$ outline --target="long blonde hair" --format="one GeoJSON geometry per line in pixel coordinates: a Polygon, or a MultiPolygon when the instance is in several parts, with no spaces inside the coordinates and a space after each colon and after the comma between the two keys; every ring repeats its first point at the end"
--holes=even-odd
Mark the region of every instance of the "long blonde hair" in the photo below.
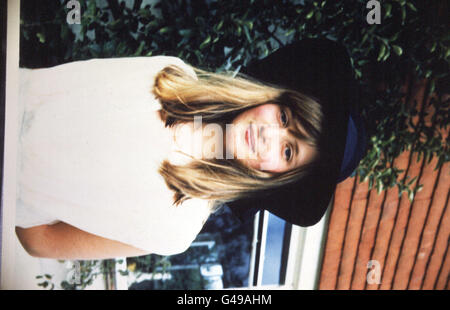
{"type": "MultiPolygon", "coordinates": [[[[170,127],[177,123],[193,121],[194,116],[202,116],[202,121],[208,122],[227,123],[244,110],[268,103],[274,103],[290,107],[295,116],[307,133],[303,134],[298,130],[297,135],[311,145],[316,146],[321,127],[322,113],[318,102],[298,92],[263,84],[243,75],[234,77],[226,73],[222,74],[208,72],[193,67],[196,77],[173,65],[165,68],[156,75],[153,93],[161,102],[160,116],[166,127],[170,127]]],[[[296,181],[304,176],[315,163],[305,165],[282,174],[274,174],[246,167],[235,160],[223,159],[193,159],[188,165],[173,165],[166,160],[162,162],[159,171],[169,188],[174,191],[174,202],[176,206],[188,198],[197,198],[210,200],[215,208],[224,203],[240,199],[253,197],[262,191],[266,191],[296,181]]]]}

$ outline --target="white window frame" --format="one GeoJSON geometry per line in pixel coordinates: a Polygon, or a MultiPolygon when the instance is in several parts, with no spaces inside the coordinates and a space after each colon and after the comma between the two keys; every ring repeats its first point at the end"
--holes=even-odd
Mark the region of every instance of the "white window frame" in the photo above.
{"type": "MultiPolygon", "coordinates": [[[[314,290],[318,288],[320,272],[328,227],[330,212],[330,205],[323,217],[316,225],[308,227],[303,227],[292,225],[286,271],[285,285],[262,285],[262,276],[264,272],[263,268],[268,222],[268,211],[260,211],[255,217],[254,226],[253,244],[251,256],[248,289],[279,289],[314,290]],[[260,250],[257,249],[258,243],[258,232],[261,237],[260,250]],[[255,271],[257,275],[256,285],[253,285],[255,277],[255,271]],[[264,217],[262,226],[260,223],[260,216],[264,217]],[[262,232],[258,231],[262,228],[262,232]]],[[[332,203],[333,199],[331,199],[330,204],[332,203]]]]}
{"type": "MultiPolygon", "coordinates": [[[[251,290],[255,289],[262,290],[314,290],[318,288],[320,272],[328,227],[330,212],[330,206],[323,217],[316,225],[304,228],[293,224],[289,239],[289,251],[287,259],[286,276],[284,285],[262,285],[262,278],[264,271],[264,256],[266,245],[269,212],[265,211],[260,211],[255,215],[254,224],[254,230],[250,263],[249,278],[248,287],[227,288],[226,290],[232,290],[236,289],[243,290],[247,289],[251,290]],[[256,276],[256,285],[253,285],[255,277],[255,273],[259,273],[256,276]],[[258,245],[258,233],[261,237],[261,241],[258,245]],[[260,222],[262,216],[262,226],[260,222]]],[[[116,283],[116,289],[121,290],[128,290],[127,277],[120,274],[119,270],[126,271],[126,258],[116,258],[116,271],[115,275],[116,283]],[[122,263],[118,262],[122,259],[122,263]]]]}

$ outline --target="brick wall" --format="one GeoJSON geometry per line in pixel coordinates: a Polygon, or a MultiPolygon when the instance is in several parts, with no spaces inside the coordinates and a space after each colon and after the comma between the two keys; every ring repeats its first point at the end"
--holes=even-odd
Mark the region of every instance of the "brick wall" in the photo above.
{"type": "MultiPolygon", "coordinates": [[[[423,158],[417,161],[417,155],[406,151],[394,160],[394,166],[404,170],[400,178],[418,176],[417,182],[424,185],[411,203],[404,192],[400,198],[396,187],[379,193],[374,189],[369,191],[367,182],[360,183],[357,177],[349,178],[337,186],[329,223],[319,284],[319,289],[383,289],[449,289],[450,256],[449,251],[450,220],[449,199],[450,177],[450,163],[446,164],[434,171],[437,161],[436,157],[429,163],[425,163],[423,158]],[[372,260],[377,260],[379,269],[371,272],[380,272],[380,285],[367,280],[368,262],[372,260]]],[[[426,81],[409,84],[408,102],[421,108],[426,88],[426,81]]],[[[433,112],[431,107],[427,116],[426,121],[428,121],[433,112]]],[[[448,133],[442,131],[443,136],[447,139],[448,133]]]]}

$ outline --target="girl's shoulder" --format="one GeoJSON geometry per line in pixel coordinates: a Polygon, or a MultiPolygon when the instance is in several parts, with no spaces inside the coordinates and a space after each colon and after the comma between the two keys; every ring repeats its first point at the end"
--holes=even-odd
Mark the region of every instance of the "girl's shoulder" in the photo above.
{"type": "MultiPolygon", "coordinates": [[[[129,67],[133,67],[135,69],[148,69],[152,68],[156,71],[159,71],[165,67],[172,65],[178,66],[185,70],[189,70],[193,73],[194,72],[191,66],[178,57],[172,56],[158,55],[160,56],[142,56],[130,57],[108,58],[96,58],[79,62],[84,62],[88,65],[109,66],[107,65],[113,66],[117,65],[123,68],[129,67]]],[[[77,61],[72,63],[78,63],[77,61]]]]}
{"type": "Polygon", "coordinates": [[[78,60],[46,68],[31,69],[25,68],[20,68],[21,75],[29,74],[33,75],[54,74],[62,74],[67,73],[72,75],[76,75],[79,73],[87,73],[91,74],[100,73],[109,74],[107,73],[115,74],[131,72],[158,72],[164,68],[171,65],[175,65],[195,76],[194,71],[191,66],[178,57],[161,55],[159,56],[147,56],[125,57],[101,58],[95,58],[83,60],[78,60]]]}
{"type": "Polygon", "coordinates": [[[101,58],[94,58],[86,60],[76,61],[70,63],[74,63],[85,62],[89,64],[102,63],[107,63],[111,64],[118,63],[123,65],[130,64],[149,65],[160,66],[173,65],[188,66],[183,60],[179,58],[174,56],[159,55],[157,56],[137,56],[123,57],[101,58]]]}

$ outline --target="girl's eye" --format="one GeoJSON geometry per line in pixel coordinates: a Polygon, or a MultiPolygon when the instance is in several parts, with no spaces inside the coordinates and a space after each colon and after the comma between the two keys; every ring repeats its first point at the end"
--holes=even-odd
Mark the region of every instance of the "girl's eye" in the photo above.
{"type": "Polygon", "coordinates": [[[291,157],[292,153],[291,148],[288,146],[286,146],[284,150],[284,156],[286,161],[289,161],[291,157]]]}
{"type": "Polygon", "coordinates": [[[286,112],[283,110],[282,109],[280,116],[281,122],[284,128],[285,127],[286,127],[288,122],[288,118],[286,112]]]}

